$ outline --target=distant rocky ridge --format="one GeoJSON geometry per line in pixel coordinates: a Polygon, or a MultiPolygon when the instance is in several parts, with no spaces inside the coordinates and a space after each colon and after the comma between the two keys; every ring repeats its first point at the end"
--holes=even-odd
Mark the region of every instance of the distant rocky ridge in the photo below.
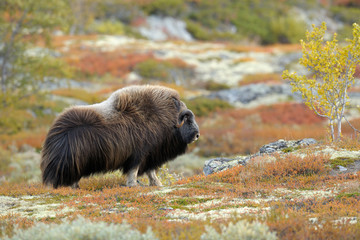
{"type": "Polygon", "coordinates": [[[271,85],[265,84],[252,84],[241,87],[223,90],[211,93],[208,97],[211,99],[217,98],[228,102],[234,105],[238,105],[239,103],[243,104],[247,104],[252,102],[260,98],[269,96],[274,95],[281,95],[285,97],[289,97],[301,102],[301,95],[297,93],[292,93],[292,87],[288,84],[271,85]]]}

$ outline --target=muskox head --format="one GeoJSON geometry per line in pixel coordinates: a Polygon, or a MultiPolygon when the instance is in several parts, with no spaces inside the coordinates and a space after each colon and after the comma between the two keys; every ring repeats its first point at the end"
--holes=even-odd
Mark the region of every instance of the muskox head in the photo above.
{"type": "Polygon", "coordinates": [[[192,111],[188,109],[184,109],[186,110],[181,111],[178,118],[178,123],[177,127],[178,127],[182,138],[184,142],[188,144],[198,139],[200,135],[199,128],[195,120],[195,117],[192,111]]]}

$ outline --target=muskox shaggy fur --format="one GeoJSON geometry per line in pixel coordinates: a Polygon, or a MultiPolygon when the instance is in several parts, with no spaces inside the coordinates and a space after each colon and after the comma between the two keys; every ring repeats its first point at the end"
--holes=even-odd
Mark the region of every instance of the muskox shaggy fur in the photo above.
{"type": "Polygon", "coordinates": [[[106,101],[92,105],[71,107],[58,116],[48,133],[42,151],[41,169],[43,183],[51,185],[55,188],[62,186],[75,186],[81,178],[95,173],[104,172],[120,169],[127,175],[127,186],[137,186],[137,176],[146,173],[150,181],[150,185],[161,185],[155,172],[161,165],[186,151],[188,144],[199,138],[199,128],[195,121],[194,115],[179,98],[179,94],[175,90],[159,86],[132,86],[115,91],[106,101]]]}

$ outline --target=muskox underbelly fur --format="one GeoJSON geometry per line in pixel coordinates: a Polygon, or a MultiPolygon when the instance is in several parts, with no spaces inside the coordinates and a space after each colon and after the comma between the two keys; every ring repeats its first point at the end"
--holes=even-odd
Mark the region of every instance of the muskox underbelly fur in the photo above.
{"type": "Polygon", "coordinates": [[[43,146],[41,163],[42,177],[43,182],[56,188],[60,186],[70,186],[78,183],[81,178],[95,173],[122,170],[127,176],[127,186],[137,186],[137,176],[146,173],[150,181],[150,185],[161,185],[155,174],[156,169],[166,162],[175,158],[186,151],[188,144],[198,139],[200,134],[194,115],[181,100],[177,92],[169,88],[157,86],[132,86],[117,90],[106,101],[93,105],[72,107],[66,110],[57,117],[50,129],[43,146]]]}

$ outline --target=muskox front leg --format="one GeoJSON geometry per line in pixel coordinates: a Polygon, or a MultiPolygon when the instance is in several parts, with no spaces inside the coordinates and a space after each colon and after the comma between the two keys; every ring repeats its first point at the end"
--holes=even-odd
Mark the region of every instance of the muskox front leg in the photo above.
{"type": "Polygon", "coordinates": [[[76,189],[80,189],[79,184],[80,183],[76,182],[70,186],[72,187],[70,188],[76,189]]]}
{"type": "Polygon", "coordinates": [[[136,166],[136,167],[130,170],[127,175],[127,181],[126,186],[131,187],[137,186],[137,178],[139,167],[140,166],[136,166]]]}
{"type": "Polygon", "coordinates": [[[158,178],[157,179],[156,171],[154,170],[150,170],[147,172],[146,173],[149,179],[150,185],[151,186],[162,186],[162,184],[158,178]]]}

